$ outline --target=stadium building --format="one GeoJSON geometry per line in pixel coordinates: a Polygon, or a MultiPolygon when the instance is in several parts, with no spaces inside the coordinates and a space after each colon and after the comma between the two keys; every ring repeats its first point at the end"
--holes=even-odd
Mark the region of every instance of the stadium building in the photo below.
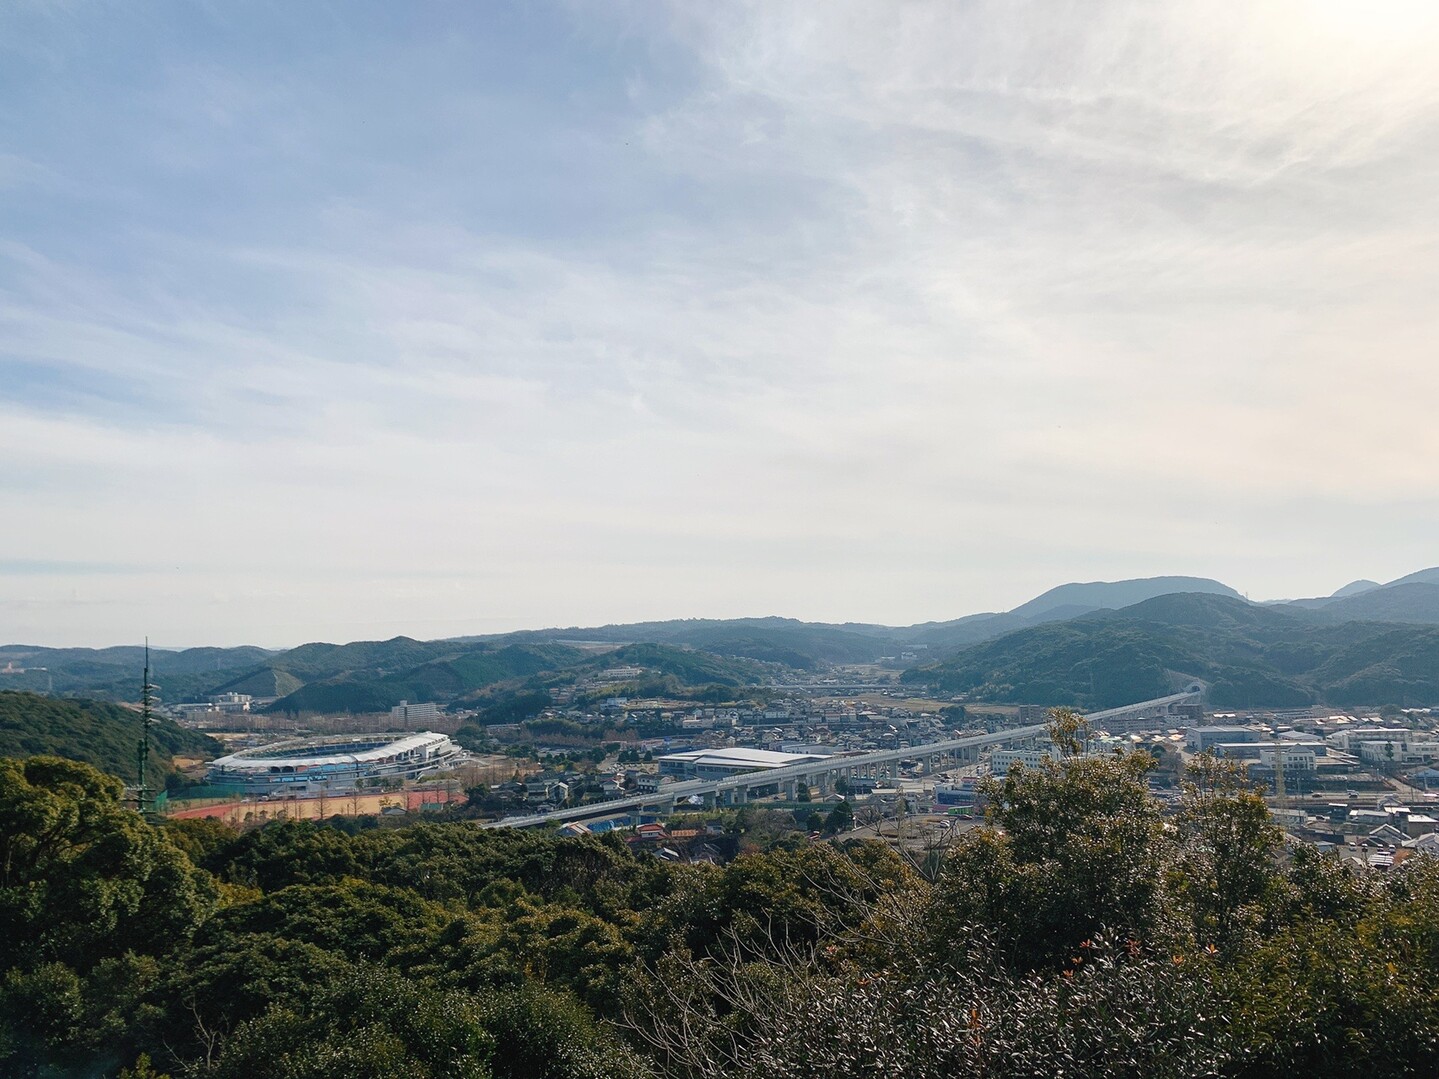
{"type": "Polygon", "coordinates": [[[458,761],[465,752],[446,735],[429,732],[414,733],[332,737],[292,741],[242,751],[216,759],[209,765],[208,780],[212,785],[239,788],[250,794],[307,795],[351,790],[366,781],[390,779],[411,779],[458,761]]]}

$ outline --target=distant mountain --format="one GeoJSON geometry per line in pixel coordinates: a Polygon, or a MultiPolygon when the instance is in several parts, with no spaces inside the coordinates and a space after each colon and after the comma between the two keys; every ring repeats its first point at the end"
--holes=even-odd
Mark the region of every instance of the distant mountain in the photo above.
{"type": "MultiPolygon", "coordinates": [[[[139,740],[140,718],[135,712],[117,705],[89,700],[63,700],[24,692],[0,691],[0,756],[11,757],[54,755],[88,763],[133,784],[135,780],[136,747],[139,740]]],[[[166,720],[156,720],[152,732],[152,750],[147,775],[150,786],[161,789],[177,755],[214,756],[222,752],[222,745],[209,737],[183,729],[166,720]]]]}
{"type": "MultiPolygon", "coordinates": [[[[1227,625],[1201,626],[1175,622],[1173,632],[1239,633],[1243,628],[1233,612],[1250,607],[1235,589],[1211,578],[1169,576],[1105,582],[1075,582],[1053,588],[1009,611],[974,614],[951,620],[898,627],[859,623],[809,623],[787,618],[690,619],[551,629],[433,641],[405,637],[340,644],[313,642],[280,653],[258,648],[200,648],[152,652],[155,681],[166,704],[232,691],[276,700],[281,711],[382,712],[402,700],[467,701],[524,691],[531,694],[582,676],[597,644],[615,650],[648,645],[670,650],[654,674],[674,693],[690,692],[700,685],[723,687],[743,669],[760,681],[774,680],[771,666],[811,672],[836,665],[884,662],[900,667],[920,661],[975,655],[973,648],[1025,630],[1094,619],[1106,613],[1151,604],[1156,617],[1175,602],[1193,607],[1195,595],[1224,600],[1227,625]],[[721,664],[713,676],[683,669],[701,654],[721,664]]],[[[127,701],[137,698],[143,651],[133,646],[104,649],[53,649],[0,645],[0,687],[127,701]]],[[[1382,584],[1355,580],[1330,596],[1255,607],[1291,621],[1306,617],[1331,626],[1355,621],[1439,625],[1439,567],[1382,584]]],[[[1288,687],[1298,695],[1320,691],[1301,678],[1288,687]]],[[[1095,680],[1088,697],[1103,697],[1095,680]]],[[[666,686],[648,684],[657,696],[666,686]]]]}
{"type": "Polygon", "coordinates": [[[402,635],[383,641],[362,641],[339,645],[321,642],[305,644],[273,656],[272,665],[295,675],[306,681],[360,671],[387,673],[412,668],[456,651],[453,643],[442,641],[423,642],[402,635]]]}
{"type": "Polygon", "coordinates": [[[1236,599],[1244,598],[1237,591],[1213,579],[1181,576],[1164,576],[1107,582],[1072,583],[1055,587],[1007,613],[1032,620],[1052,611],[1062,612],[1061,616],[1073,617],[1078,614],[1098,609],[1120,609],[1158,596],[1180,593],[1200,593],[1221,595],[1236,599]]]}
{"type": "Polygon", "coordinates": [[[1344,586],[1328,596],[1269,602],[1270,606],[1286,606],[1310,609],[1317,609],[1327,606],[1333,601],[1359,595],[1385,587],[1377,582],[1361,579],[1344,586]]]}
{"type": "MultiPolygon", "coordinates": [[[[387,642],[362,642],[360,646],[306,646],[299,660],[313,669],[315,664],[355,663],[360,665],[307,682],[270,705],[269,711],[297,713],[305,711],[362,713],[386,711],[402,701],[450,701],[491,684],[570,666],[587,658],[585,652],[555,644],[506,645],[476,644],[457,646],[455,642],[416,642],[404,637],[387,642]]],[[[288,669],[291,652],[276,658],[275,667],[288,669]]]]}
{"type": "Polygon", "coordinates": [[[1311,624],[1311,619],[1297,612],[1289,612],[1251,603],[1242,599],[1208,593],[1181,593],[1156,596],[1118,610],[1095,612],[1080,621],[1147,622],[1176,628],[1257,638],[1289,631],[1299,631],[1311,624]]]}
{"type": "Polygon", "coordinates": [[[707,651],[652,643],[636,643],[602,654],[559,674],[561,680],[568,681],[586,677],[593,678],[615,668],[641,668],[646,672],[637,678],[610,684],[604,691],[604,696],[620,695],[641,696],[687,695],[687,691],[709,686],[734,690],[770,681],[782,667],[742,657],[718,655],[707,651]]]}
{"type": "Polygon", "coordinates": [[[1354,619],[1439,624],[1439,567],[1413,573],[1382,585],[1369,581],[1356,581],[1335,592],[1332,596],[1289,601],[1278,606],[1316,611],[1333,622],[1354,619]]]}
{"type": "Polygon", "coordinates": [[[247,672],[212,687],[206,695],[216,695],[226,693],[246,694],[256,698],[269,699],[281,697],[294,692],[305,684],[300,678],[290,672],[268,664],[256,670],[247,672]]]}
{"type": "Polygon", "coordinates": [[[1151,597],[1180,591],[1213,593],[1238,598],[1240,593],[1219,582],[1204,578],[1173,576],[1109,582],[1077,583],[1059,586],[1008,612],[973,614],[954,620],[897,627],[860,623],[808,623],[781,617],[738,618],[725,620],[691,619],[522,632],[475,640],[572,640],[634,643],[644,641],[681,645],[718,654],[778,663],[808,671],[831,664],[870,663],[913,647],[941,653],[1044,622],[1068,619],[1100,609],[1126,606],[1151,597]]]}
{"type": "MultiPolygon", "coordinates": [[[[141,646],[121,646],[99,649],[57,648],[23,645],[0,645],[0,668],[10,667],[24,672],[5,674],[0,682],[4,688],[117,701],[134,701],[138,699],[145,652],[141,646]]],[[[181,650],[151,649],[152,682],[158,686],[161,699],[173,703],[194,699],[217,683],[232,679],[264,662],[275,653],[251,646],[229,648],[204,647],[181,650]]]]}
{"type": "Polygon", "coordinates": [[[1316,614],[1333,621],[1359,620],[1439,624],[1439,584],[1416,582],[1389,585],[1330,601],[1315,609],[1316,614]]]}
{"type": "Polygon", "coordinates": [[[891,648],[898,646],[922,647],[933,653],[943,653],[1033,624],[1029,620],[1004,612],[975,615],[947,622],[929,623],[892,631],[895,636],[891,648]]]}
{"type": "MultiPolygon", "coordinates": [[[[649,689],[679,691],[698,685],[732,686],[772,680],[779,667],[808,668],[828,666],[830,656],[864,662],[896,649],[892,641],[781,618],[726,621],[703,620],[598,630],[525,632],[499,638],[420,641],[407,637],[336,644],[316,642],[278,653],[256,648],[187,650],[183,653],[152,652],[152,663],[164,702],[175,703],[230,691],[275,700],[270,709],[283,712],[384,712],[401,700],[451,702],[470,698],[485,688],[565,671],[584,663],[593,667],[641,665],[651,673],[649,689]],[[608,659],[554,640],[564,635],[616,640],[608,659]],[[642,639],[651,633],[671,643],[642,639]]],[[[65,695],[88,693],[120,702],[138,698],[144,649],[52,649],[18,645],[0,647],[0,668],[11,665],[0,686],[65,695]]]]}
{"type": "Polygon", "coordinates": [[[1378,582],[1365,579],[1360,579],[1342,587],[1334,592],[1329,598],[1337,599],[1359,594],[1382,587],[1378,582]]]}
{"type": "MultiPolygon", "coordinates": [[[[0,664],[12,663],[18,667],[45,667],[53,673],[83,670],[140,671],[144,665],[145,649],[141,646],[117,646],[99,649],[81,648],[52,648],[17,644],[0,646],[0,664]]],[[[271,651],[251,646],[229,648],[201,647],[177,650],[150,649],[151,671],[158,675],[203,673],[257,665],[273,655],[271,651]]]]}
{"type": "Polygon", "coordinates": [[[1387,583],[1384,587],[1389,588],[1415,583],[1434,584],[1439,584],[1439,566],[1415,572],[1387,583]]]}
{"type": "Polygon", "coordinates": [[[1053,588],[1008,612],[975,615],[949,622],[924,624],[890,632],[907,645],[927,647],[932,653],[945,653],[1025,628],[1079,617],[1097,610],[1119,608],[1153,597],[1178,592],[1209,593],[1240,598],[1234,589],[1212,579],[1180,576],[1169,576],[1109,582],[1070,583],[1053,588]]]}
{"type": "Polygon", "coordinates": [[[568,686],[576,706],[592,706],[612,697],[671,699],[712,704],[754,699],[752,687],[765,685],[785,670],[781,666],[744,658],[720,656],[700,650],[655,643],[636,643],[617,647],[565,668],[487,686],[462,698],[464,705],[478,709],[480,725],[515,722],[532,718],[553,702],[553,692],[568,686]]]}
{"type": "Polygon", "coordinates": [[[967,648],[946,662],[904,672],[904,682],[931,685],[944,692],[970,693],[988,700],[1069,705],[1094,710],[1161,695],[1196,679],[1209,683],[1209,702],[1218,707],[1284,707],[1321,701],[1338,706],[1374,704],[1428,705],[1439,701],[1439,628],[1364,622],[1331,623],[1299,610],[1265,607],[1216,594],[1176,594],[1159,597],[1116,611],[1105,611],[1019,631],[967,648]]]}
{"type": "Polygon", "coordinates": [[[645,642],[685,646],[726,656],[781,663],[799,669],[809,669],[834,663],[868,663],[895,651],[897,632],[889,628],[803,622],[778,616],[719,620],[692,619],[518,632],[485,639],[518,642],[540,640],[577,640],[623,644],[645,642]]]}

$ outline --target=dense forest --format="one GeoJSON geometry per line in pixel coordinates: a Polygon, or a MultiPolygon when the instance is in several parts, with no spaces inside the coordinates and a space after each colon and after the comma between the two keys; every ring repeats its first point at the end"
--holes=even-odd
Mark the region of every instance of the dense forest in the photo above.
{"type": "MultiPolygon", "coordinates": [[[[135,779],[136,751],[140,733],[140,716],[130,709],[97,701],[56,699],[23,692],[0,691],[0,757],[24,757],[49,754],[82,761],[133,783],[135,779]]],[[[168,720],[156,720],[152,727],[147,779],[153,789],[162,789],[172,771],[175,755],[212,757],[223,751],[220,743],[200,733],[184,729],[168,720]]]]}
{"type": "Polygon", "coordinates": [[[1261,800],[1215,764],[1193,774],[1178,814],[1164,814],[1143,781],[1148,756],[1065,759],[1042,769],[1016,769],[991,791],[991,822],[960,837],[946,854],[909,862],[875,843],[808,841],[801,832],[760,844],[742,814],[728,821],[728,864],[667,864],[616,839],[483,829],[461,821],[383,828],[377,820],[277,823],[239,835],[212,821],[150,823],[121,804],[119,783],[84,764],[48,757],[0,761],[0,1075],[312,1079],[657,1076],[811,1077],[1098,1076],[1397,1076],[1439,1072],[1439,861],[1418,854],[1385,875],[1357,873],[1305,846],[1287,851],[1261,800]]]}

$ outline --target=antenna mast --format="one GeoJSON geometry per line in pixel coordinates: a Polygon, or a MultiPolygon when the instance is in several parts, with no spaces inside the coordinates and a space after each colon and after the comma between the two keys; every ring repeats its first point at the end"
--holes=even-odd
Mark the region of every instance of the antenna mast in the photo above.
{"type": "Polygon", "coordinates": [[[150,792],[147,783],[147,770],[152,722],[151,706],[152,706],[148,636],[145,641],[145,652],[141,699],[141,737],[137,747],[137,781],[136,796],[137,808],[142,814],[146,812],[150,792]]]}

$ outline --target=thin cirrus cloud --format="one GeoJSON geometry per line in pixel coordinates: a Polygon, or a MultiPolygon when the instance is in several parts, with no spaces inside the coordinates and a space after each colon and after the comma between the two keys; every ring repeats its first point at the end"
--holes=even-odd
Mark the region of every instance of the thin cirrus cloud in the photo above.
{"type": "Polygon", "coordinates": [[[140,638],[212,643],[464,632],[674,616],[756,614],[906,623],[1010,606],[1060,581],[1190,571],[1263,595],[1326,592],[1356,576],[1392,577],[1427,563],[1439,502],[1432,476],[1434,367],[1439,80],[1431,63],[1439,22],[1426,4],[1274,3],[1221,10],[1177,3],[817,5],[308,5],[85,7],[22,2],[0,16],[0,254],[0,637],[82,645],[140,638]]]}

